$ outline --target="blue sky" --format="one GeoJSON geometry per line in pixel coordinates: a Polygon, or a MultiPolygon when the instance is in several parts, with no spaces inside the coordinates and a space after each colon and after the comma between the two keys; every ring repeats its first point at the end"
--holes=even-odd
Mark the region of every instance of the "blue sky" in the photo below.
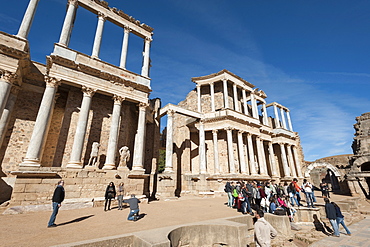
{"type": "MultiPolygon", "coordinates": [[[[154,28],[154,35],[150,53],[152,62],[151,74],[152,82],[152,91],[151,98],[160,97],[163,105],[181,102],[194,87],[190,77],[206,75],[227,69],[255,85],[267,94],[267,103],[276,101],[290,109],[293,127],[300,135],[305,159],[311,161],[327,156],[352,153],[351,144],[353,139],[355,118],[369,111],[370,101],[370,1],[314,0],[310,1],[296,0],[235,1],[219,0],[189,0],[185,1],[167,0],[138,0],[134,1],[112,0],[108,4],[119,9],[154,28]]],[[[52,52],[54,43],[58,41],[66,10],[66,0],[40,0],[35,19],[29,37],[32,59],[45,64],[45,56],[52,52]]],[[[71,40],[70,47],[90,55],[97,21],[96,16],[79,7],[71,40]]],[[[13,34],[17,33],[23,14],[28,4],[28,0],[2,1],[0,12],[0,30],[13,34]]],[[[100,56],[102,60],[118,65],[123,31],[110,23],[106,23],[104,31],[100,56]]],[[[142,41],[131,34],[129,42],[128,69],[140,74],[142,41]]]]}

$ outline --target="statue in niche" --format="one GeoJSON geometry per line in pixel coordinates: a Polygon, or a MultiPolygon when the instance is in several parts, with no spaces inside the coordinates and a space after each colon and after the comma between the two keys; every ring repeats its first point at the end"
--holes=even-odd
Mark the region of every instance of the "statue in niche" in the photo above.
{"type": "Polygon", "coordinates": [[[126,146],[122,146],[124,147],[121,147],[119,151],[120,157],[119,167],[125,167],[130,158],[130,152],[128,147],[126,146]]]}
{"type": "Polygon", "coordinates": [[[98,155],[100,144],[97,142],[93,142],[91,150],[90,158],[89,159],[88,166],[96,166],[96,163],[98,155]]]}

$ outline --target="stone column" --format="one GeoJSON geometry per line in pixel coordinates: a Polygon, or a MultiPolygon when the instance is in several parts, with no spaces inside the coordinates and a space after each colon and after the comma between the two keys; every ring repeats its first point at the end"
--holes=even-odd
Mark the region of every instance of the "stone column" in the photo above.
{"type": "Polygon", "coordinates": [[[246,91],[244,88],[242,91],[243,102],[244,112],[246,115],[249,115],[248,108],[247,100],[246,99],[246,91]]]}
{"type": "Polygon", "coordinates": [[[261,153],[261,157],[262,161],[261,166],[261,174],[264,175],[268,175],[268,173],[266,161],[266,157],[264,145],[264,141],[261,139],[260,138],[261,153]]]}
{"type": "Polygon", "coordinates": [[[252,114],[253,118],[257,118],[258,120],[258,112],[257,103],[255,97],[253,93],[251,93],[251,98],[252,114]]]}
{"type": "Polygon", "coordinates": [[[214,87],[214,82],[211,82],[210,85],[211,101],[211,111],[214,112],[215,112],[215,102],[214,87]]]}
{"type": "Polygon", "coordinates": [[[167,127],[166,146],[166,153],[165,168],[165,172],[173,172],[173,123],[174,113],[176,113],[172,110],[168,110],[167,113],[167,127]]]}
{"type": "Polygon", "coordinates": [[[83,168],[82,159],[82,153],[85,141],[85,137],[87,128],[90,109],[91,105],[92,97],[96,91],[96,89],[89,88],[84,86],[82,86],[83,97],[79,114],[74,140],[70,157],[70,161],[68,163],[66,167],[69,168],[83,168]]]}
{"type": "Polygon", "coordinates": [[[253,175],[257,175],[255,163],[254,156],[254,152],[252,139],[252,135],[249,133],[247,133],[248,150],[250,165],[250,174],[253,175]]]}
{"type": "Polygon", "coordinates": [[[273,146],[271,141],[268,142],[269,156],[270,162],[272,174],[272,177],[276,177],[278,176],[276,162],[274,156],[273,146]]]}
{"type": "Polygon", "coordinates": [[[121,107],[124,99],[123,97],[116,95],[113,96],[114,101],[113,110],[111,118],[110,134],[109,135],[108,146],[106,158],[106,161],[102,169],[106,169],[110,170],[116,168],[115,160],[117,152],[118,139],[120,126],[121,107]]]}
{"type": "Polygon", "coordinates": [[[120,68],[126,69],[126,64],[128,49],[128,43],[130,32],[130,30],[128,26],[125,26],[124,29],[124,34],[123,38],[121,54],[120,63],[120,68]]]}
{"type": "Polygon", "coordinates": [[[9,94],[8,100],[1,116],[0,123],[0,148],[2,144],[5,136],[6,134],[7,127],[9,123],[11,114],[12,114],[17,97],[20,87],[18,86],[13,86],[11,89],[10,96],[9,94]]]}
{"type": "Polygon", "coordinates": [[[243,138],[242,134],[243,136],[244,131],[239,130],[238,133],[238,145],[239,155],[240,169],[240,173],[245,174],[247,174],[246,170],[246,166],[244,150],[243,138]]]}
{"type": "Polygon", "coordinates": [[[291,149],[291,145],[287,145],[288,157],[289,162],[291,171],[292,171],[292,175],[293,177],[297,177],[297,175],[294,162],[292,153],[291,149]]]}
{"type": "Polygon", "coordinates": [[[260,170],[260,174],[263,175],[267,175],[266,168],[266,164],[264,158],[264,152],[263,148],[262,139],[258,136],[256,136],[256,141],[257,153],[257,157],[260,170]]]}
{"type": "Polygon", "coordinates": [[[201,174],[205,174],[207,172],[206,167],[206,156],[205,141],[205,137],[204,124],[203,120],[200,120],[199,125],[199,161],[200,163],[199,170],[201,174]]]}
{"type": "MultiPolygon", "coordinates": [[[[245,157],[246,175],[250,175],[250,165],[248,159],[248,148],[246,144],[243,144],[244,151],[245,157]]],[[[245,139],[244,137],[243,139],[245,139]]]]}
{"type": "Polygon", "coordinates": [[[235,173],[234,155],[233,143],[232,130],[234,129],[230,128],[225,128],[225,129],[227,133],[227,139],[228,153],[229,169],[230,173],[235,173]]]}
{"type": "Polygon", "coordinates": [[[135,138],[134,151],[134,155],[132,171],[135,172],[143,173],[144,171],[144,162],[143,164],[144,158],[145,137],[146,123],[146,108],[148,107],[148,103],[143,103],[143,102],[139,104],[139,110],[138,125],[137,132],[135,138]]]}
{"type": "Polygon", "coordinates": [[[281,165],[283,165],[284,175],[285,177],[289,177],[291,176],[290,171],[287,160],[287,158],[285,150],[285,145],[283,143],[279,143],[281,151],[281,159],[283,164],[281,165]]]}
{"type": "Polygon", "coordinates": [[[286,129],[287,129],[285,118],[284,113],[284,109],[282,108],[280,108],[280,111],[282,119],[283,128],[286,129]]]}
{"type": "Polygon", "coordinates": [[[263,112],[263,124],[267,126],[268,126],[268,116],[267,112],[266,105],[264,102],[262,106],[263,112]]]}
{"type": "Polygon", "coordinates": [[[297,176],[300,178],[304,177],[303,176],[301,169],[301,165],[298,158],[298,154],[296,146],[292,146],[293,150],[294,158],[297,170],[297,176]]]}
{"type": "Polygon", "coordinates": [[[282,127],[280,125],[279,115],[277,110],[277,106],[275,104],[273,105],[274,109],[275,120],[276,128],[282,127]]]}
{"type": "Polygon", "coordinates": [[[237,88],[236,84],[234,82],[233,87],[234,105],[234,109],[235,111],[239,111],[239,106],[238,102],[239,103],[238,101],[237,88]]]}
{"type": "Polygon", "coordinates": [[[3,112],[9,96],[11,88],[15,81],[17,77],[18,76],[14,73],[13,73],[6,71],[0,71],[1,72],[0,83],[0,114],[4,113],[3,112]]]}
{"type": "Polygon", "coordinates": [[[292,123],[291,120],[289,111],[290,110],[286,111],[288,123],[289,129],[291,131],[293,131],[292,123]]]}
{"type": "Polygon", "coordinates": [[[228,95],[227,80],[228,79],[224,79],[222,80],[223,82],[223,86],[224,102],[224,108],[227,108],[225,109],[229,108],[228,95]]]}
{"type": "Polygon", "coordinates": [[[98,22],[95,36],[92,53],[92,57],[94,58],[98,58],[99,56],[101,44],[102,36],[104,27],[105,17],[103,13],[99,12],[98,15],[98,22]]]}
{"type": "Polygon", "coordinates": [[[60,81],[55,78],[52,78],[48,76],[45,76],[46,86],[36,119],[30,142],[27,151],[26,155],[23,161],[19,166],[28,167],[39,167],[42,165],[40,163],[42,155],[43,150],[47,136],[49,128],[55,102],[55,97],[60,81]]]}
{"type": "Polygon", "coordinates": [[[68,0],[68,7],[67,11],[63,25],[59,41],[59,44],[63,45],[68,47],[72,30],[74,23],[76,12],[78,5],[78,1],[76,0],[68,0]]]}
{"type": "Polygon", "coordinates": [[[202,112],[201,103],[201,85],[197,84],[197,106],[198,112],[202,112]]]}
{"type": "Polygon", "coordinates": [[[27,9],[25,13],[20,27],[18,32],[17,36],[24,39],[27,39],[29,33],[34,17],[37,7],[39,0],[30,0],[27,9]]]}
{"type": "Polygon", "coordinates": [[[220,174],[219,156],[218,149],[218,137],[217,135],[218,131],[219,130],[216,129],[212,130],[213,138],[213,142],[214,160],[214,173],[216,174],[220,174]]]}
{"type": "Polygon", "coordinates": [[[142,68],[141,75],[145,77],[149,77],[149,67],[150,57],[149,59],[150,42],[153,40],[149,37],[146,37],[144,43],[145,41],[143,56],[143,64],[142,68]]]}

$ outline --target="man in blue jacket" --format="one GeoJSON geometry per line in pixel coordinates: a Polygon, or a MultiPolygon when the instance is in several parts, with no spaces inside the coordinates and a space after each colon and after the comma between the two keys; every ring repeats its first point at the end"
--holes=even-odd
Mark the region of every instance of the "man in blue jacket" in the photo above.
{"type": "Polygon", "coordinates": [[[54,193],[52,199],[52,204],[53,210],[52,214],[48,223],[48,227],[56,227],[55,220],[62,202],[63,202],[65,195],[64,185],[64,181],[62,180],[60,181],[59,181],[57,186],[54,191],[54,193]]]}
{"type": "Polygon", "coordinates": [[[137,199],[133,193],[130,198],[123,201],[124,203],[128,203],[130,207],[130,212],[127,219],[133,221],[134,221],[138,220],[139,216],[138,215],[139,211],[139,207],[138,203],[140,203],[140,200],[137,199]]]}
{"type": "Polygon", "coordinates": [[[324,197],[325,205],[326,218],[328,218],[333,228],[334,232],[334,236],[339,237],[340,237],[339,230],[339,228],[336,220],[337,218],[336,210],[333,204],[331,204],[329,199],[324,197]]]}

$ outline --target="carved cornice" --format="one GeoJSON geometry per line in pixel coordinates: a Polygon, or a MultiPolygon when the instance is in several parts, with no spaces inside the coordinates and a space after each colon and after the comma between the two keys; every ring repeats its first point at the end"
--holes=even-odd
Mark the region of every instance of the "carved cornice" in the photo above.
{"type": "Polygon", "coordinates": [[[79,64],[78,66],[78,70],[79,70],[84,73],[99,77],[100,77],[101,73],[102,74],[100,70],[93,68],[89,66],[87,66],[83,64],[79,64]]]}
{"type": "Polygon", "coordinates": [[[14,84],[18,81],[16,81],[18,77],[17,74],[13,73],[9,71],[4,70],[0,70],[1,75],[0,78],[2,80],[10,84],[14,84]]]}
{"type": "Polygon", "coordinates": [[[51,77],[47,75],[45,75],[44,78],[47,87],[56,88],[61,84],[61,80],[53,77],[51,77]]]}
{"type": "Polygon", "coordinates": [[[26,58],[28,55],[28,53],[24,51],[18,50],[14,48],[1,44],[0,45],[0,53],[5,55],[19,59],[26,58]]]}
{"type": "Polygon", "coordinates": [[[84,95],[84,96],[91,97],[94,95],[97,90],[97,89],[90,88],[85,86],[82,86],[82,91],[84,95]]]}

